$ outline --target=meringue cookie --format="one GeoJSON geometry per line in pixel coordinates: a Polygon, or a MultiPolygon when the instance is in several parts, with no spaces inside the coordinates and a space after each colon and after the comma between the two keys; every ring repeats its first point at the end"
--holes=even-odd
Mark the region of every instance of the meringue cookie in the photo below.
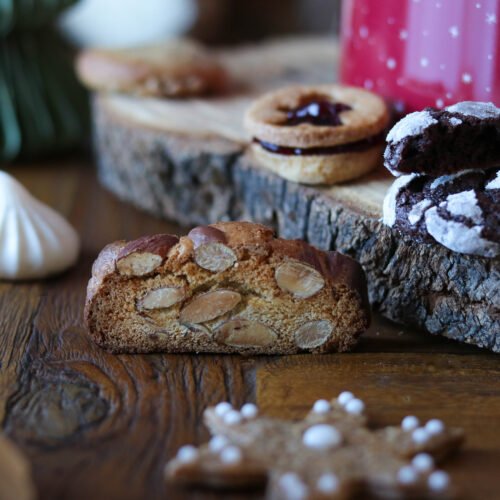
{"type": "Polygon", "coordinates": [[[0,279],[20,280],[42,278],[62,271],[74,264],[78,256],[80,243],[77,233],[64,218],[51,208],[34,198],[22,185],[6,172],[0,171],[0,279]]]}

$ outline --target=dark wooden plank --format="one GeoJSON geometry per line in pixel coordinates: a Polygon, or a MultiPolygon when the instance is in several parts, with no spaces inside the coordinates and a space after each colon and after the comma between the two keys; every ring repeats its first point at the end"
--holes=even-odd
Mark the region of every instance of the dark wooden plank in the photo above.
{"type": "Polygon", "coordinates": [[[499,494],[498,467],[500,463],[500,366],[496,354],[467,354],[429,353],[423,354],[408,353],[354,353],[341,356],[326,355],[319,359],[302,355],[275,361],[260,369],[257,376],[257,402],[267,414],[300,418],[317,399],[333,397],[344,390],[350,390],[365,401],[372,422],[375,426],[398,425],[407,414],[413,414],[424,420],[440,417],[447,425],[465,428],[466,443],[463,451],[452,458],[445,466],[465,498],[497,499],[499,494]]]}
{"type": "MultiPolygon", "coordinates": [[[[0,284],[0,410],[5,406],[4,431],[20,445],[32,463],[36,483],[41,499],[96,499],[185,498],[184,492],[167,487],[162,480],[163,465],[182,443],[204,441],[208,435],[201,418],[204,407],[227,399],[237,404],[256,399],[266,412],[284,415],[300,415],[314,398],[328,396],[347,386],[360,393],[375,413],[377,423],[392,423],[408,412],[424,416],[441,416],[451,423],[465,426],[472,439],[465,455],[453,462],[451,472],[481,483],[478,491],[487,495],[495,483],[494,467],[499,457],[498,426],[500,411],[498,404],[498,361],[484,351],[397,326],[378,318],[353,355],[260,358],[199,355],[112,355],[91,344],[82,325],[82,309],[91,263],[103,245],[117,238],[134,238],[144,233],[175,232],[180,229],[119,202],[98,185],[93,170],[85,163],[69,162],[18,168],[14,172],[34,194],[66,214],[82,235],[83,251],[77,266],[63,275],[40,283],[0,284]]],[[[218,498],[196,492],[199,498],[218,498]]]]}

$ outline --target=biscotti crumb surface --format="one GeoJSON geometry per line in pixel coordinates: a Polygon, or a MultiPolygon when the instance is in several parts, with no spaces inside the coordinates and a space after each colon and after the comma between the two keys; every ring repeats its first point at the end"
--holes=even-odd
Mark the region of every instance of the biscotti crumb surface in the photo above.
{"type": "Polygon", "coordinates": [[[273,231],[264,226],[247,222],[225,222],[193,229],[187,236],[157,235],[127,243],[119,242],[107,246],[94,264],[86,301],[85,319],[90,335],[101,346],[115,352],[209,352],[255,354],[284,354],[304,351],[317,352],[345,351],[350,349],[368,325],[370,316],[364,272],[356,261],[336,252],[322,252],[302,241],[274,238],[273,231]]]}

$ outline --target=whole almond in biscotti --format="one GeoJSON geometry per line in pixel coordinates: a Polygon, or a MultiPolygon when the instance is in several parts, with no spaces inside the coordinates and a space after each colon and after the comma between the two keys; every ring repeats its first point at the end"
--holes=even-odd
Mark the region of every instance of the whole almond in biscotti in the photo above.
{"type": "Polygon", "coordinates": [[[333,400],[320,399],[316,401],[308,415],[301,420],[293,421],[261,416],[256,404],[246,403],[239,410],[226,401],[205,410],[204,420],[212,436],[209,442],[198,447],[191,445],[182,446],[165,467],[165,478],[170,483],[190,487],[195,485],[211,489],[244,488],[266,488],[265,497],[271,500],[301,500],[375,498],[449,499],[455,496],[456,491],[448,474],[437,467],[437,462],[460,447],[464,440],[463,430],[456,428],[449,428],[440,419],[432,419],[423,424],[414,416],[406,416],[399,425],[373,430],[367,424],[364,401],[345,391],[333,400]]]}
{"type": "Polygon", "coordinates": [[[267,326],[259,322],[242,319],[233,319],[221,325],[215,333],[216,341],[227,346],[240,347],[248,347],[263,348],[268,346],[277,340],[277,335],[267,326]]]}
{"type": "Polygon", "coordinates": [[[289,354],[301,352],[341,352],[349,350],[369,324],[370,314],[364,273],[357,261],[336,252],[323,252],[302,241],[275,238],[272,230],[264,226],[247,222],[224,222],[192,229],[187,236],[179,238],[169,235],[148,236],[129,243],[121,242],[108,246],[94,264],[86,301],[85,320],[92,338],[100,345],[115,352],[207,352],[253,354],[289,354]]]}
{"type": "Polygon", "coordinates": [[[312,296],[321,290],[325,286],[325,281],[321,274],[315,269],[308,265],[297,261],[289,261],[277,266],[275,273],[275,277],[279,287],[284,291],[288,292],[299,298],[307,298],[312,296]]]}
{"type": "Polygon", "coordinates": [[[232,266],[236,263],[237,258],[233,250],[226,245],[226,238],[224,233],[218,229],[208,226],[204,226],[195,228],[189,232],[188,237],[193,242],[194,248],[194,259],[197,264],[204,269],[214,272],[219,272],[224,271],[232,266]]]}
{"type": "Polygon", "coordinates": [[[298,328],[294,334],[294,341],[297,346],[302,349],[310,349],[319,347],[327,342],[333,331],[333,326],[331,322],[324,320],[319,320],[317,321],[310,321],[303,324],[298,328]]]}
{"type": "Polygon", "coordinates": [[[203,323],[212,320],[229,312],[241,301],[241,296],[238,292],[222,289],[204,293],[195,297],[181,310],[179,320],[183,323],[203,323]]]}
{"type": "Polygon", "coordinates": [[[116,258],[116,268],[120,274],[131,276],[142,276],[151,273],[160,265],[166,257],[170,249],[179,241],[178,237],[170,235],[155,235],[152,236],[140,238],[125,245],[116,258]]]}
{"type": "Polygon", "coordinates": [[[185,299],[186,295],[185,289],[181,287],[163,287],[149,291],[138,303],[140,309],[149,310],[167,308],[180,302],[185,299]]]}

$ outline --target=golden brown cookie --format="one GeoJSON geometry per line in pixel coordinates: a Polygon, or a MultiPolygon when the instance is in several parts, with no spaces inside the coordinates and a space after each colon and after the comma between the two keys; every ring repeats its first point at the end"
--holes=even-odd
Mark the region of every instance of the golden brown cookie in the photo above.
{"type": "Polygon", "coordinates": [[[436,468],[436,463],[460,446],[464,439],[463,430],[455,428],[447,428],[441,420],[432,419],[421,425],[416,416],[406,416],[399,425],[372,431],[368,426],[364,402],[346,390],[332,401],[320,400],[315,402],[311,411],[302,421],[289,421],[260,416],[255,404],[246,403],[239,411],[226,401],[205,410],[204,419],[213,437],[203,446],[184,445],[167,465],[165,472],[167,480],[186,486],[197,485],[214,488],[254,488],[267,486],[266,497],[273,500],[296,499],[304,500],[366,498],[396,498],[443,499],[455,496],[449,475],[436,468]]]}
{"type": "Polygon", "coordinates": [[[251,150],[257,162],[290,180],[311,184],[332,184],[356,178],[373,169],[380,162],[385,130],[389,119],[387,108],[382,98],[362,89],[331,84],[327,85],[287,87],[267,94],[256,100],[246,112],[244,122],[253,139],[251,150]]]}
{"type": "Polygon", "coordinates": [[[94,265],[87,293],[85,319],[90,335],[100,345],[115,352],[208,352],[254,354],[290,354],[300,352],[328,352],[349,350],[369,324],[370,315],[364,272],[356,261],[337,252],[323,252],[302,241],[274,238],[272,230],[263,226],[247,222],[226,222],[194,228],[185,238],[161,234],[109,245],[103,250],[94,265]]]}
{"type": "Polygon", "coordinates": [[[227,84],[227,74],[219,62],[206,50],[196,43],[186,40],[172,40],[159,45],[117,50],[105,50],[93,49],[82,52],[78,58],[76,66],[79,77],[90,89],[109,91],[114,91],[161,97],[183,97],[215,93],[224,89],[227,84]]]}

